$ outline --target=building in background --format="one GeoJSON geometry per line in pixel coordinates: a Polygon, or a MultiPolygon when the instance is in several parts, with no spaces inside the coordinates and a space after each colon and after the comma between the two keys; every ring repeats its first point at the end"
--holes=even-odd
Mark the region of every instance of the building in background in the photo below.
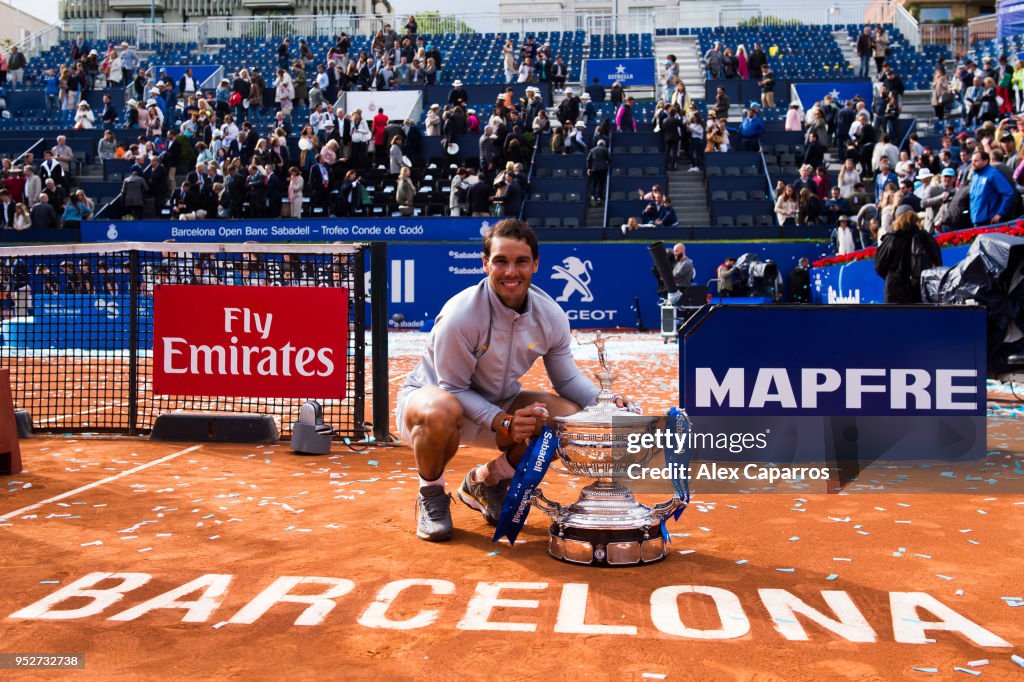
{"type": "Polygon", "coordinates": [[[19,43],[29,36],[48,27],[49,23],[12,5],[0,3],[0,44],[9,41],[13,43],[19,43]]]}

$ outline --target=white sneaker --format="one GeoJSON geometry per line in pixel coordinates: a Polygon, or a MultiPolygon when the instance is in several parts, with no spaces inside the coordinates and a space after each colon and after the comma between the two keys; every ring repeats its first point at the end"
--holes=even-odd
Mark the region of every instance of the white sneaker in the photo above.
{"type": "Polygon", "coordinates": [[[626,235],[628,231],[628,224],[622,224],[620,228],[623,235],[626,235]]]}
{"type": "Polygon", "coordinates": [[[700,168],[694,166],[694,167],[689,168],[687,172],[700,172],[700,168]]]}

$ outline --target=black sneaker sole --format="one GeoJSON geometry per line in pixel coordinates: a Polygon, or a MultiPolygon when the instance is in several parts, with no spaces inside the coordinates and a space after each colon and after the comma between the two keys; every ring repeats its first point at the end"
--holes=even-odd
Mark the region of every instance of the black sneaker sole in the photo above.
{"type": "Polygon", "coordinates": [[[486,508],[470,494],[464,492],[463,488],[460,487],[457,494],[458,499],[467,506],[481,514],[486,522],[491,526],[497,526],[497,519],[491,519],[486,512],[486,508]]]}

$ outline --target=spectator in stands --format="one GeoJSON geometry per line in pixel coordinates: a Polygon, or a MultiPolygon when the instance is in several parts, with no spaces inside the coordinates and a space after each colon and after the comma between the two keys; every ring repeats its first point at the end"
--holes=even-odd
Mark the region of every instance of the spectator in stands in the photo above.
{"type": "Polygon", "coordinates": [[[518,69],[517,83],[531,83],[536,81],[534,74],[534,69],[532,61],[530,57],[524,57],[518,69]]]}
{"type": "Polygon", "coordinates": [[[954,95],[950,89],[949,82],[944,69],[936,69],[932,82],[931,104],[934,110],[935,119],[940,120],[944,120],[946,107],[952,103],[954,95]]]}
{"type": "Polygon", "coordinates": [[[723,76],[722,70],[723,66],[723,55],[721,43],[715,42],[714,46],[705,53],[704,58],[706,69],[708,79],[721,79],[723,76]]]}
{"type": "Polygon", "coordinates": [[[899,206],[905,205],[909,206],[916,212],[920,212],[922,209],[920,198],[914,192],[914,180],[908,177],[901,180],[899,186],[899,191],[900,195],[899,202],[899,206]]]}
{"type": "Polygon", "coordinates": [[[776,80],[773,72],[768,64],[764,64],[761,68],[761,77],[758,82],[761,90],[761,103],[764,108],[769,109],[775,108],[775,97],[774,92],[776,80]]]}
{"type": "Polygon", "coordinates": [[[637,125],[633,113],[633,107],[635,103],[634,97],[630,96],[618,109],[616,116],[616,130],[619,132],[628,131],[637,132],[637,125]]]}
{"type": "Polygon", "coordinates": [[[453,217],[458,217],[467,213],[467,197],[469,188],[473,184],[470,180],[470,173],[468,169],[460,166],[456,171],[451,180],[449,195],[449,215],[453,217]]]}
{"type": "Polygon", "coordinates": [[[590,180],[590,187],[591,205],[595,205],[601,202],[604,198],[608,174],[611,162],[610,154],[607,148],[607,143],[603,140],[599,140],[587,155],[587,173],[590,180]]]}
{"type": "Polygon", "coordinates": [[[797,196],[792,185],[786,185],[780,193],[779,191],[775,204],[775,212],[780,226],[796,224],[796,220],[799,206],[798,207],[797,196]]]}
{"type": "Polygon", "coordinates": [[[576,121],[573,131],[571,132],[566,144],[566,153],[578,153],[587,154],[589,150],[584,134],[586,129],[586,124],[581,121],[576,121]]]}
{"type": "Polygon", "coordinates": [[[817,223],[822,216],[823,208],[821,201],[811,187],[805,187],[799,191],[797,202],[798,204],[797,224],[802,225],[812,225],[817,223]]]}
{"type": "Polygon", "coordinates": [[[862,32],[858,37],[856,44],[856,50],[859,60],[859,65],[858,76],[863,79],[869,77],[869,60],[872,54],[873,42],[872,32],[870,26],[864,26],[862,32]]]}
{"type": "Polygon", "coordinates": [[[97,154],[100,160],[112,160],[116,158],[117,143],[111,130],[106,130],[98,143],[97,150],[97,154]]]}
{"type": "Polygon", "coordinates": [[[671,206],[671,202],[670,198],[666,196],[663,200],[657,216],[653,223],[655,227],[673,228],[679,225],[678,218],[674,210],[671,206]]]}
{"type": "Polygon", "coordinates": [[[568,68],[559,54],[550,68],[550,77],[553,87],[557,90],[563,90],[568,76],[568,68]]]}
{"type": "Polygon", "coordinates": [[[35,172],[35,167],[30,164],[25,164],[22,168],[24,182],[24,186],[22,191],[25,203],[31,208],[38,202],[38,198],[42,189],[42,183],[39,177],[35,172]]]}
{"type": "Polygon", "coordinates": [[[625,96],[623,88],[620,81],[616,80],[612,84],[610,91],[610,102],[616,107],[622,104],[625,96]]]}
{"type": "Polygon", "coordinates": [[[680,81],[679,74],[679,66],[677,62],[677,57],[673,54],[669,54],[666,59],[662,72],[663,98],[665,102],[669,102],[676,85],[680,81]]]}
{"type": "Polygon", "coordinates": [[[14,229],[14,218],[16,202],[12,199],[11,194],[6,188],[0,188],[0,229],[14,229]]]}
{"type": "Polygon", "coordinates": [[[852,212],[849,201],[842,197],[839,186],[831,187],[830,195],[825,203],[824,208],[828,223],[835,226],[840,216],[849,216],[852,212]]]}
{"type": "Polygon", "coordinates": [[[24,203],[19,202],[15,205],[13,222],[11,226],[12,230],[20,231],[32,228],[31,218],[29,210],[24,203]]]}
{"type": "Polygon", "coordinates": [[[876,201],[881,199],[883,191],[890,185],[894,185],[898,186],[899,179],[896,173],[891,170],[890,163],[888,157],[883,155],[879,160],[879,164],[878,171],[874,180],[875,193],[876,201]]]}
{"type": "Polygon", "coordinates": [[[737,66],[737,73],[740,79],[745,80],[749,78],[749,61],[745,46],[741,43],[737,48],[736,52],[737,66]]]}
{"type": "Polygon", "coordinates": [[[395,135],[391,139],[388,152],[389,166],[389,172],[393,175],[398,175],[400,171],[405,165],[403,159],[403,153],[402,146],[403,140],[400,135],[395,135]]]}
{"type": "Polygon", "coordinates": [[[87,198],[84,191],[79,189],[75,191],[64,210],[63,217],[63,227],[66,229],[80,229],[81,221],[89,219],[94,211],[94,204],[92,200],[87,198]]]}
{"type": "Polygon", "coordinates": [[[880,25],[875,28],[875,34],[872,43],[873,54],[876,67],[876,73],[882,74],[884,62],[889,53],[889,37],[883,26],[880,25]]]}
{"type": "Polygon", "coordinates": [[[595,76],[592,80],[592,83],[586,88],[586,92],[590,94],[591,100],[596,103],[600,103],[606,101],[606,94],[605,89],[601,84],[599,77],[595,76]]]}
{"type": "Polygon", "coordinates": [[[925,269],[942,264],[941,251],[932,236],[920,230],[920,218],[908,207],[902,207],[892,226],[892,234],[880,238],[879,247],[875,255],[875,271],[885,279],[884,303],[893,304],[912,304],[921,302],[920,281],[920,273],[925,269]]]}
{"type": "Polygon", "coordinates": [[[972,156],[972,174],[970,180],[970,214],[972,223],[976,226],[995,224],[1014,217],[1010,213],[1015,196],[1015,192],[1012,186],[1001,173],[990,165],[990,154],[979,148],[972,156]]]}
{"type": "Polygon", "coordinates": [[[929,232],[939,231],[944,224],[944,219],[947,206],[951,204],[952,199],[957,190],[956,183],[956,174],[953,168],[943,170],[940,176],[936,176],[932,183],[928,184],[922,197],[921,203],[924,210],[924,221],[923,228],[929,232]]]}
{"type": "Polygon", "coordinates": [[[416,195],[416,188],[412,181],[410,169],[406,166],[402,166],[399,172],[396,193],[396,200],[398,207],[399,213],[404,216],[409,216],[413,215],[414,211],[413,203],[416,195]]]}
{"type": "Polygon", "coordinates": [[[155,217],[160,218],[166,205],[170,191],[168,168],[162,164],[159,156],[154,154],[149,159],[149,165],[143,170],[142,174],[148,185],[150,193],[154,201],[155,217]]]}
{"type": "Polygon", "coordinates": [[[54,208],[50,203],[49,195],[41,193],[37,196],[35,205],[32,208],[29,215],[31,224],[37,229],[56,229],[60,227],[60,221],[57,213],[54,208]]]}
{"type": "Polygon", "coordinates": [[[965,123],[968,127],[975,125],[980,115],[981,101],[984,91],[983,79],[979,77],[974,77],[971,85],[964,90],[964,100],[963,104],[965,112],[965,123]]]}
{"type": "Polygon", "coordinates": [[[65,135],[58,135],[56,139],[56,145],[51,149],[52,157],[60,163],[63,173],[62,179],[65,186],[68,186],[71,175],[70,164],[74,161],[75,157],[74,152],[67,143],[67,139],[65,135]]]}
{"type": "Polygon", "coordinates": [[[857,247],[854,233],[850,226],[850,218],[846,215],[839,215],[836,224],[836,228],[833,234],[833,245],[836,255],[846,255],[852,253],[857,250],[857,247]]]}
{"type": "Polygon", "coordinates": [[[425,135],[429,137],[440,136],[441,119],[439,113],[441,106],[435,103],[431,105],[427,113],[425,121],[425,135]]]}
{"type": "Polygon", "coordinates": [[[280,112],[286,117],[290,116],[293,108],[293,101],[295,97],[295,88],[292,79],[284,68],[277,69],[277,77],[275,81],[275,100],[278,104],[280,108],[280,112]]]}
{"type": "Polygon", "coordinates": [[[679,154],[679,147],[682,136],[683,123],[680,117],[678,108],[673,105],[667,109],[667,114],[660,123],[660,131],[664,148],[664,163],[666,170],[675,171],[679,154]]]}
{"type": "Polygon", "coordinates": [[[122,42],[120,55],[122,70],[122,78],[123,84],[127,87],[131,82],[133,77],[140,65],[140,60],[135,50],[126,42],[122,42]]]}
{"type": "Polygon", "coordinates": [[[899,163],[899,151],[897,147],[891,143],[891,137],[887,134],[883,133],[878,142],[874,147],[872,155],[872,169],[878,172],[883,159],[887,160],[891,169],[899,163]]]}
{"type": "Polygon", "coordinates": [[[535,118],[534,118],[532,127],[535,134],[542,134],[550,131],[551,123],[546,110],[541,109],[535,118]]]}
{"type": "Polygon", "coordinates": [[[760,137],[764,133],[765,129],[764,121],[760,117],[759,106],[755,103],[751,103],[746,112],[746,116],[740,124],[740,151],[760,151],[760,137]]]}
{"type": "Polygon", "coordinates": [[[803,132],[803,123],[800,115],[799,104],[795,102],[792,102],[787,112],[784,125],[784,130],[792,132],[803,132]]]}
{"type": "Polygon", "coordinates": [[[861,110],[858,114],[855,123],[851,128],[852,144],[851,155],[857,159],[861,168],[862,177],[867,177],[871,175],[872,167],[872,160],[875,143],[875,129],[869,122],[867,111],[861,110]]]}
{"type": "Polygon", "coordinates": [[[738,62],[731,48],[726,48],[722,58],[722,74],[727,79],[735,79],[738,74],[738,62]]]}
{"type": "Polygon", "coordinates": [[[688,120],[687,129],[689,134],[690,160],[692,165],[688,172],[702,172],[704,167],[705,153],[705,126],[698,111],[693,111],[688,120]]]}
{"type": "Polygon", "coordinates": [[[822,145],[828,146],[830,142],[824,111],[819,107],[814,113],[812,119],[809,123],[805,135],[805,144],[809,144],[812,136],[822,145]]]}
{"type": "MultiPolygon", "coordinates": [[[[717,89],[714,110],[719,121],[724,125],[728,118],[730,106],[730,100],[726,94],[724,87],[719,86],[717,89]]],[[[668,101],[670,97],[665,100],[668,101]]]]}
{"type": "Polygon", "coordinates": [[[508,39],[505,43],[502,50],[502,56],[504,68],[505,80],[506,84],[512,83],[516,76],[517,72],[517,68],[515,64],[515,50],[512,40],[508,39]]]}
{"type": "Polygon", "coordinates": [[[682,243],[677,243],[673,246],[672,253],[674,261],[672,271],[673,280],[677,289],[684,289],[690,286],[695,276],[695,267],[692,259],[688,258],[686,254],[686,246],[682,243]]]}

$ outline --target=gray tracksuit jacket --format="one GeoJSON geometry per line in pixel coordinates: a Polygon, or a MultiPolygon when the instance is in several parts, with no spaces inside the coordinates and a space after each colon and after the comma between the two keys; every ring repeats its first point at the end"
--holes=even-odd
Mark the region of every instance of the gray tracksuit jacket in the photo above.
{"type": "Polygon", "coordinates": [[[437,385],[456,396],[462,405],[466,419],[487,428],[501,411],[499,404],[514,397],[522,390],[519,380],[539,358],[543,358],[552,386],[559,395],[581,406],[594,404],[600,389],[583,375],[571,356],[569,322],[564,312],[555,301],[538,287],[531,285],[524,314],[520,314],[504,305],[485,278],[478,285],[465,289],[447,302],[436,317],[426,353],[404,383],[402,393],[427,385],[437,385]]]}

